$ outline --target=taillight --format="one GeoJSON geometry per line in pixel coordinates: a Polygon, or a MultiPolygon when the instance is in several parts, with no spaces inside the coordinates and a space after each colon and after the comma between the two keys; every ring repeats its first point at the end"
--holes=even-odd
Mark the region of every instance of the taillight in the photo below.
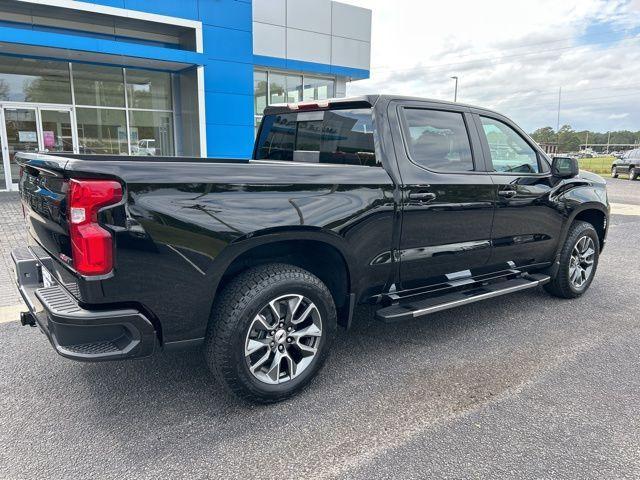
{"type": "Polygon", "coordinates": [[[72,179],[69,183],[68,206],[68,216],[74,268],[82,275],[104,275],[111,272],[113,268],[113,244],[111,234],[98,224],[98,212],[100,208],[117,203],[122,199],[122,187],[118,182],[110,180],[78,180],[72,179]]]}

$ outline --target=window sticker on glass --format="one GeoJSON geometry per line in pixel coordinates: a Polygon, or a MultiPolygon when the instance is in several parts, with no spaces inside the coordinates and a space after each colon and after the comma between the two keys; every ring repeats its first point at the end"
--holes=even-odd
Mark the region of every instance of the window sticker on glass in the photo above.
{"type": "Polygon", "coordinates": [[[19,131],[18,134],[18,140],[21,142],[37,142],[37,133],[34,131],[19,131]]]}

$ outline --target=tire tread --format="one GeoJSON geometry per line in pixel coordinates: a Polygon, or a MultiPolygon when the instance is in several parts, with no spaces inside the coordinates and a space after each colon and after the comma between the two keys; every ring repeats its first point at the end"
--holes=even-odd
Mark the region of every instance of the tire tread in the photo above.
{"type": "MultiPolygon", "coordinates": [[[[314,287],[327,299],[331,310],[330,319],[326,319],[327,342],[317,361],[319,369],[326,359],[332,338],[335,333],[336,318],[335,307],[331,293],[322,281],[310,272],[293,265],[277,263],[273,263],[250,268],[236,276],[223,290],[215,302],[209,324],[205,345],[205,353],[208,366],[218,380],[228,391],[245,400],[254,403],[273,403],[281,401],[296,393],[297,389],[293,391],[265,395],[244,379],[235,373],[231,351],[237,321],[260,292],[281,281],[297,281],[314,287]]],[[[311,379],[311,375],[301,388],[311,379]]]]}
{"type": "Polygon", "coordinates": [[[556,274],[549,283],[545,284],[543,288],[552,295],[557,297],[570,299],[578,297],[585,293],[594,277],[596,272],[598,261],[599,251],[598,236],[592,224],[582,221],[575,221],[571,226],[560,254],[560,268],[556,274]],[[568,268],[568,262],[577,239],[587,231],[593,232],[595,239],[596,254],[595,258],[594,271],[586,288],[580,292],[576,292],[569,287],[570,282],[568,268]]]}

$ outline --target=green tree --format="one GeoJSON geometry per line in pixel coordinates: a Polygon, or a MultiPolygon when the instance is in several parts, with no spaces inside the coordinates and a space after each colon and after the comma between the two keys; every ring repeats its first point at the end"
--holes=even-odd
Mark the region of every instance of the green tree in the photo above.
{"type": "Polygon", "coordinates": [[[577,151],[581,143],[578,133],[574,131],[570,125],[563,125],[560,129],[557,134],[558,139],[559,151],[564,153],[568,152],[577,151]]]}
{"type": "Polygon", "coordinates": [[[547,126],[547,127],[540,128],[532,133],[532,138],[538,143],[556,143],[556,134],[552,127],[547,126]]]}

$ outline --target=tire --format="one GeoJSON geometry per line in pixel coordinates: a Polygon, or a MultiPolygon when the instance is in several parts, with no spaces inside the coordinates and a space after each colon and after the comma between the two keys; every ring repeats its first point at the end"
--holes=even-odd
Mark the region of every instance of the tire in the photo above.
{"type": "Polygon", "coordinates": [[[550,282],[544,285],[545,290],[549,293],[557,297],[564,298],[576,298],[584,294],[587,290],[592,282],[596,272],[599,258],[599,239],[597,233],[592,225],[586,222],[580,221],[576,221],[571,226],[564,245],[560,254],[560,264],[557,272],[550,282]],[[589,244],[589,239],[593,248],[592,267],[589,271],[589,274],[583,284],[578,287],[572,280],[571,276],[572,268],[572,257],[578,245],[586,237],[585,243],[589,244]]]}
{"type": "Polygon", "coordinates": [[[310,272],[292,265],[275,263],[250,268],[237,276],[226,286],[215,302],[205,342],[205,354],[207,365],[227,391],[244,400],[254,403],[271,403],[281,401],[297,393],[307,385],[322,367],[327,358],[336,333],[337,323],[336,307],[332,295],[324,283],[310,272]],[[253,354],[244,355],[260,343],[253,354]],[[303,330],[308,333],[313,330],[312,335],[302,335],[303,330]],[[294,367],[295,358],[300,358],[299,363],[294,367]],[[305,317],[299,324],[293,322],[305,317]],[[279,310],[280,320],[274,313],[279,310]],[[255,367],[254,374],[250,367],[255,367]]]}
{"type": "Polygon", "coordinates": [[[611,177],[614,178],[618,178],[617,168],[614,166],[611,171],[611,177]]]}
{"type": "Polygon", "coordinates": [[[637,179],[638,173],[636,167],[634,167],[630,169],[629,174],[629,180],[633,181],[637,179]]]}

